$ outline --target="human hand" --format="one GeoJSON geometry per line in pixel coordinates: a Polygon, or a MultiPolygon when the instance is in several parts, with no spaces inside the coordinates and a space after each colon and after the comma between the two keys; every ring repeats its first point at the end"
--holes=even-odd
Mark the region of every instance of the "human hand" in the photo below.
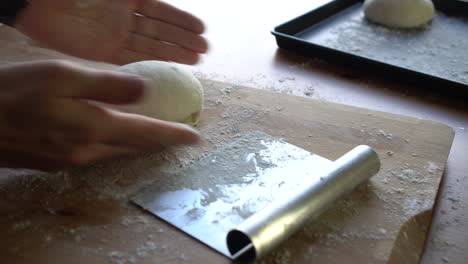
{"type": "Polygon", "coordinates": [[[200,54],[207,51],[207,42],[201,35],[205,29],[202,21],[190,14],[161,1],[155,0],[35,0],[29,2],[28,6],[20,13],[15,22],[15,27],[19,30],[47,47],[82,58],[112,63],[120,65],[143,60],[164,60],[187,64],[194,64],[198,62],[200,54]]]}
{"type": "Polygon", "coordinates": [[[93,161],[137,151],[157,151],[168,145],[196,143],[199,135],[193,129],[174,123],[148,118],[143,116],[119,112],[101,107],[88,101],[94,101],[115,104],[133,103],[141,96],[144,86],[143,82],[139,77],[122,73],[87,69],[64,61],[41,61],[0,67],[0,79],[2,83],[0,90],[0,166],[9,167],[21,167],[48,170],[84,164],[93,161]]]}

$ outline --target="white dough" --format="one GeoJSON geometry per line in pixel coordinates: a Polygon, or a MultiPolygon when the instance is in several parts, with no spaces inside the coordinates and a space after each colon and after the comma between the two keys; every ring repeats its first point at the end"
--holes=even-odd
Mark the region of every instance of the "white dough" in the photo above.
{"type": "Polygon", "coordinates": [[[367,19],[371,21],[385,26],[399,28],[413,28],[422,26],[431,20],[434,15],[434,6],[431,0],[366,0],[364,3],[364,13],[367,19]]]}
{"type": "Polygon", "coordinates": [[[203,107],[203,89],[201,84],[197,78],[189,71],[173,63],[158,61],[143,61],[125,65],[119,68],[118,71],[139,75],[145,78],[148,82],[143,96],[138,103],[134,104],[114,106],[112,107],[121,111],[143,115],[158,119],[183,123],[191,125],[195,125],[198,121],[203,107]]]}

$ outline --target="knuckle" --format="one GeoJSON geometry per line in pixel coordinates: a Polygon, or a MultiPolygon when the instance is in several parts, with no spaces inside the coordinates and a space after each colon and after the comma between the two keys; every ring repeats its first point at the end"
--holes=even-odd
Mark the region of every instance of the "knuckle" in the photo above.
{"type": "Polygon", "coordinates": [[[43,77],[48,83],[48,87],[44,87],[46,92],[49,90],[62,89],[64,85],[73,83],[71,80],[75,80],[79,69],[74,63],[62,60],[52,60],[50,61],[46,61],[43,66],[43,77]]]}
{"type": "Polygon", "coordinates": [[[72,63],[69,62],[64,60],[51,60],[46,62],[45,62],[44,66],[48,73],[53,74],[60,74],[67,73],[72,71],[72,63]]]}

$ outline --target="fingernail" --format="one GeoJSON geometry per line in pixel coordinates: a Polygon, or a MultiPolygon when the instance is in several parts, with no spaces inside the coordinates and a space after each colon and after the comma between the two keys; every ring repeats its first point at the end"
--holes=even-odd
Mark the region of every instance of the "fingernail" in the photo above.
{"type": "Polygon", "coordinates": [[[189,130],[192,135],[191,137],[185,138],[187,144],[192,144],[197,143],[201,140],[201,136],[200,132],[193,127],[183,123],[173,122],[169,122],[172,124],[185,130],[189,130]]]}
{"type": "Polygon", "coordinates": [[[180,127],[184,129],[191,130],[191,132],[196,133],[194,134],[199,134],[199,131],[192,126],[182,123],[175,122],[171,122],[175,125],[180,127]]]}

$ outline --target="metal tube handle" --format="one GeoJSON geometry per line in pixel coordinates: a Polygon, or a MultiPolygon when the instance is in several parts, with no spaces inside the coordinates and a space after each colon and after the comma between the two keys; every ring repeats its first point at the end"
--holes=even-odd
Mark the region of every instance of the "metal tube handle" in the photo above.
{"type": "Polygon", "coordinates": [[[233,259],[238,262],[249,263],[265,255],[293,234],[302,228],[305,223],[318,216],[327,209],[337,200],[345,195],[377,173],[380,168],[380,161],[376,152],[368,146],[362,145],[356,147],[335,161],[330,169],[313,179],[308,179],[296,193],[289,197],[282,197],[260,211],[251,216],[227,234],[227,245],[233,259]]]}

